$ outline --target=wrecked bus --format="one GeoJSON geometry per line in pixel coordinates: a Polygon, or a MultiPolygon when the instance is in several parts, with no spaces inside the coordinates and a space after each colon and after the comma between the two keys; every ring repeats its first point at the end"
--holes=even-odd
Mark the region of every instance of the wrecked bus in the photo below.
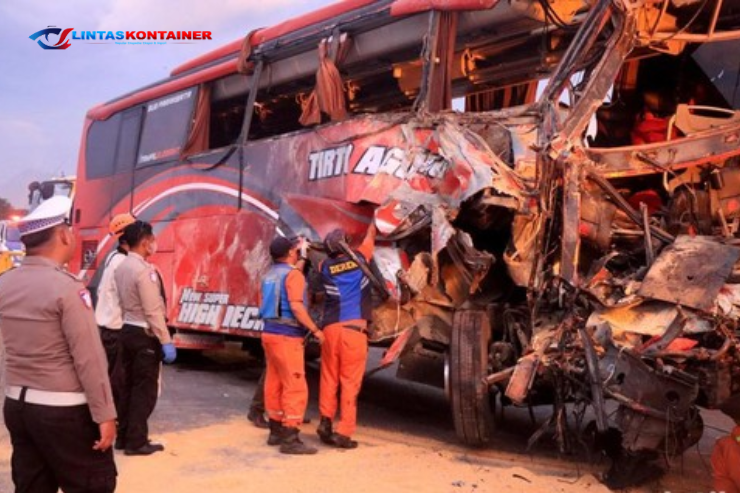
{"type": "Polygon", "coordinates": [[[169,300],[169,320],[179,346],[203,349],[230,337],[259,336],[257,289],[270,259],[267,246],[274,235],[304,235],[313,241],[312,263],[321,261],[320,238],[338,226],[358,240],[371,220],[381,233],[372,275],[379,287],[370,341],[388,347],[382,365],[398,362],[398,377],[446,389],[457,434],[468,445],[483,445],[494,431],[493,409],[503,405],[553,404],[553,414],[531,441],[551,432],[563,451],[588,432],[614,459],[605,481],[614,488],[648,476],[645,464],[657,454],[679,455],[702,436],[701,406],[713,409],[740,392],[737,328],[740,293],[737,274],[740,191],[737,40],[740,35],[740,3],[736,0],[668,0],[661,2],[541,0],[351,0],[263,29],[175,68],[168,78],[88,111],[80,152],[74,225],[81,237],[76,268],[94,285],[100,260],[113,246],[105,235],[110,217],[128,210],[155,225],[160,249],[154,260],[162,272],[169,300]],[[606,400],[616,402],[616,413],[607,412],[606,400]],[[564,410],[573,405],[575,420],[564,410]]]}

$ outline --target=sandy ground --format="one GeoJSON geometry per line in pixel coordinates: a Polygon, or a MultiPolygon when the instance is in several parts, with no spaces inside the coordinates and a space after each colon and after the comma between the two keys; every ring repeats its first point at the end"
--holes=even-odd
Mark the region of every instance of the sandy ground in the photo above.
{"type": "MultiPolygon", "coordinates": [[[[116,456],[119,473],[118,493],[184,493],[266,491],[277,493],[402,492],[446,493],[489,492],[608,492],[593,474],[604,469],[605,463],[589,465],[584,458],[559,457],[553,442],[545,440],[529,453],[525,451],[527,438],[535,428],[524,411],[507,410],[506,419],[490,446],[482,449],[470,449],[457,445],[442,392],[402,382],[386,374],[366,382],[360,404],[360,426],[355,437],[361,446],[351,451],[336,450],[320,444],[314,432],[316,424],[316,368],[308,369],[312,398],[308,411],[314,422],[304,426],[304,440],[320,449],[315,456],[286,456],[265,444],[266,431],[255,428],[244,418],[259,370],[239,360],[186,362],[166,369],[164,393],[150,422],[152,437],[166,445],[166,451],[147,457],[128,457],[117,451],[116,456]]],[[[658,492],[702,493],[710,491],[710,476],[705,462],[715,439],[731,426],[728,420],[717,413],[706,413],[705,419],[709,425],[698,448],[685,454],[661,481],[628,491],[649,493],[658,492]]],[[[9,462],[11,450],[5,426],[0,429],[0,493],[12,491],[9,462]]]]}
{"type": "MultiPolygon", "coordinates": [[[[556,473],[538,474],[526,467],[502,463],[496,464],[486,458],[430,440],[419,439],[407,441],[397,435],[362,428],[356,437],[362,442],[361,447],[350,452],[322,447],[318,455],[307,457],[286,456],[263,445],[265,434],[241,420],[234,420],[229,422],[191,431],[163,436],[167,446],[167,452],[148,458],[118,456],[120,472],[120,491],[135,492],[176,491],[180,493],[200,493],[206,491],[229,493],[266,490],[277,492],[382,492],[387,493],[419,491],[428,493],[487,491],[507,492],[578,491],[600,492],[609,491],[588,474],[578,478],[562,478],[556,473]]],[[[315,436],[307,436],[306,441],[320,447],[315,436]]]]}

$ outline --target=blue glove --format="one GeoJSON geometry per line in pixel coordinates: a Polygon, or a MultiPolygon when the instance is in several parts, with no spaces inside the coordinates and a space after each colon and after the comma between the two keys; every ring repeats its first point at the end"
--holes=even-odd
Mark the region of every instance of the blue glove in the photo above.
{"type": "Polygon", "coordinates": [[[176,348],[173,343],[162,344],[163,356],[163,362],[169,364],[174,362],[176,358],[177,354],[176,348]]]}

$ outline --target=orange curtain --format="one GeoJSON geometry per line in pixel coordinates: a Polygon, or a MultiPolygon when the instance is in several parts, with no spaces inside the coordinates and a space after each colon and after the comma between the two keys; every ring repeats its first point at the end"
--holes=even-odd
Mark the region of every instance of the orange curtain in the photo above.
{"type": "MultiPolygon", "coordinates": [[[[302,101],[302,114],[299,121],[303,126],[321,123],[321,114],[326,113],[332,121],[340,121],[347,117],[345,94],[341,75],[335,63],[328,55],[329,43],[323,39],[318,46],[319,66],[316,76],[316,86],[309,96],[302,101]]],[[[346,40],[339,43],[337,58],[338,62],[345,56],[348,50],[346,40]]]]}
{"type": "Polygon", "coordinates": [[[192,127],[186,143],[182,151],[182,156],[189,156],[207,150],[209,146],[210,120],[210,103],[211,87],[205,84],[200,87],[192,127]]]}
{"type": "Polygon", "coordinates": [[[254,63],[249,60],[252,50],[252,39],[255,34],[263,28],[253,30],[246,35],[243,41],[240,54],[237,65],[237,72],[248,75],[252,73],[254,69],[254,63]]]}

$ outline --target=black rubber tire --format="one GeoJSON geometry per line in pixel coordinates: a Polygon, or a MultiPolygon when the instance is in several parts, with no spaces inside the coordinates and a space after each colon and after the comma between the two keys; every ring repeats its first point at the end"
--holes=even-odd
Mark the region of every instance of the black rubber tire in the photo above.
{"type": "Polygon", "coordinates": [[[488,385],[482,381],[488,374],[488,352],[490,337],[490,324],[485,311],[469,310],[459,310],[454,314],[449,355],[449,391],[454,425],[458,438],[468,446],[481,446],[487,444],[494,429],[494,424],[488,385]]]}

